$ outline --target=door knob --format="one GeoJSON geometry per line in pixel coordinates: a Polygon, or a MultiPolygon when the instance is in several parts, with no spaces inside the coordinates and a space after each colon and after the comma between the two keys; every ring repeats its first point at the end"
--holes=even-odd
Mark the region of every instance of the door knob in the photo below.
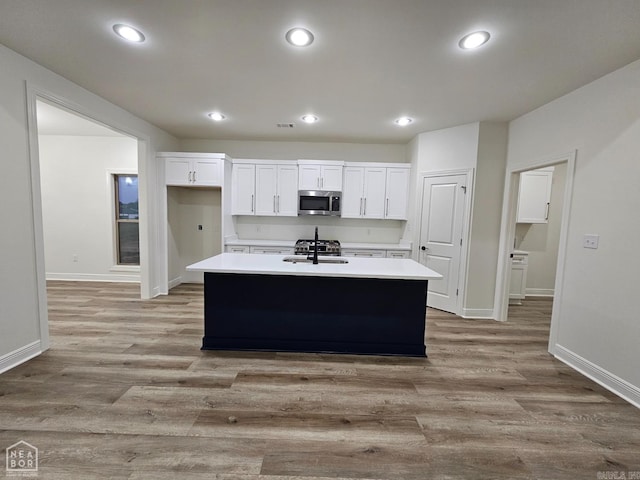
{"type": "Polygon", "coordinates": [[[428,250],[427,249],[425,246],[421,246],[421,250],[424,251],[428,250]]]}

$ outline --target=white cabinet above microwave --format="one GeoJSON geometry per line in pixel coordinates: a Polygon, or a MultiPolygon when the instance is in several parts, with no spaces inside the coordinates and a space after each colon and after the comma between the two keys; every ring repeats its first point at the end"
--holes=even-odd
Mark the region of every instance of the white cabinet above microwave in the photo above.
{"type": "Polygon", "coordinates": [[[298,190],[342,191],[343,161],[300,160],[298,160],[298,170],[299,174],[298,181],[298,190]]]}

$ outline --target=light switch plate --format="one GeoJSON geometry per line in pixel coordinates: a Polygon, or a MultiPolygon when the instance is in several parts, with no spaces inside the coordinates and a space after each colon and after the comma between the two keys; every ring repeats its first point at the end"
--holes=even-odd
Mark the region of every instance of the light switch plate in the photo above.
{"type": "Polygon", "coordinates": [[[599,239],[599,235],[595,234],[585,234],[583,237],[583,248],[597,249],[598,247],[599,239]]]}

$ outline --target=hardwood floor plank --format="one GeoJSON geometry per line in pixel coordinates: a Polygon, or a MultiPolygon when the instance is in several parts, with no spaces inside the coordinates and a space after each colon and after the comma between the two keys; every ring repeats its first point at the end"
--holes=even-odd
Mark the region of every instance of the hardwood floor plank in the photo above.
{"type": "Polygon", "coordinates": [[[141,301],[139,285],[92,282],[48,282],[52,349],[0,376],[0,450],[22,439],[41,449],[40,477],[50,479],[145,479],[294,480],[414,480],[556,480],[595,479],[601,471],[640,472],[640,411],[547,354],[551,300],[527,298],[522,306],[509,308],[509,322],[468,320],[429,308],[426,328],[428,358],[264,352],[200,351],[203,329],[203,285],[180,285],[164,297],[141,301]]]}

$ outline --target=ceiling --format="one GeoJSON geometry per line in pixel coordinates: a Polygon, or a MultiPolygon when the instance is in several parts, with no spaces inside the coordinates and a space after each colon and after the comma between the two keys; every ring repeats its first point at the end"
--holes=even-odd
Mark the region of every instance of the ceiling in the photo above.
{"type": "Polygon", "coordinates": [[[117,0],[0,0],[0,43],[118,105],[180,138],[391,143],[406,143],[418,133],[478,121],[508,121],[640,58],[640,0],[117,0]],[[464,33],[485,29],[493,35],[489,43],[474,51],[463,51],[456,45],[464,33]],[[112,25],[125,22],[142,30],[148,41],[131,46],[113,34],[112,25]],[[284,39],[285,32],[295,26],[307,27],[315,36],[315,42],[308,48],[292,47],[284,39]],[[216,124],[205,116],[210,111],[221,110],[228,118],[216,124]],[[416,119],[408,127],[399,127],[392,121],[402,114],[416,119]],[[300,121],[300,116],[311,111],[321,120],[311,126],[300,121]],[[292,129],[277,128],[277,123],[295,123],[292,129]]]}

